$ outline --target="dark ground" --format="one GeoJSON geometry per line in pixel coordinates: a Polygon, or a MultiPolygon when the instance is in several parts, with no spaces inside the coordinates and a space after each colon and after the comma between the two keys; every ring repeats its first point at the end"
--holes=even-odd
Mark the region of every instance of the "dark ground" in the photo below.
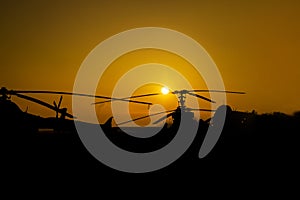
{"type": "Polygon", "coordinates": [[[193,143],[183,156],[167,167],[157,171],[143,174],[133,174],[117,171],[104,165],[95,159],[85,148],[76,132],[45,133],[27,132],[15,132],[11,130],[4,130],[1,148],[2,181],[7,185],[13,186],[17,183],[24,184],[31,182],[35,184],[46,184],[52,182],[59,184],[75,184],[92,183],[110,185],[110,187],[125,186],[133,182],[132,187],[139,186],[153,182],[159,184],[168,185],[172,184],[185,186],[194,183],[208,186],[218,184],[225,186],[234,187],[246,184],[264,187],[271,184],[278,187],[285,186],[290,187],[299,181],[299,149],[300,119],[298,115],[290,116],[278,113],[259,115],[252,113],[234,113],[227,121],[220,138],[214,149],[203,159],[198,159],[198,153],[202,143],[203,136],[200,132],[207,128],[208,124],[202,125],[193,143]]]}

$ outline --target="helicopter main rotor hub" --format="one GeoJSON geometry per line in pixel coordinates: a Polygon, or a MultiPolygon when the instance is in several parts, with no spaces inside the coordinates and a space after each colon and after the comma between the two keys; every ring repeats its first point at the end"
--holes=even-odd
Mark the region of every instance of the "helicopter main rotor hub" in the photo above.
{"type": "Polygon", "coordinates": [[[189,92],[186,90],[181,90],[179,91],[175,90],[177,91],[172,92],[177,95],[178,99],[178,103],[180,107],[180,108],[185,109],[186,105],[185,107],[186,98],[186,94],[189,92]]]}

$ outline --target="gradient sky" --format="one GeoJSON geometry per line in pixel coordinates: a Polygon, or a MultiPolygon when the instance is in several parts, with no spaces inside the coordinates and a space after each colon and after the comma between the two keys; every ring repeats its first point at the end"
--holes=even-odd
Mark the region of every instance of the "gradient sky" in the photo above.
{"type": "MultiPolygon", "coordinates": [[[[300,72],[300,61],[299,57],[300,47],[300,1],[292,1],[200,1],[160,1],[131,0],[125,1],[66,1],[12,1],[2,2],[0,8],[0,21],[1,25],[0,38],[1,42],[0,55],[0,85],[12,89],[53,90],[72,91],[75,76],[82,62],[89,52],[99,43],[109,37],[122,31],[138,27],[155,26],[173,29],[181,32],[195,39],[207,50],[217,65],[223,77],[226,88],[230,90],[247,91],[247,96],[228,96],[228,103],[237,110],[250,111],[254,109],[260,113],[265,112],[279,111],[291,114],[293,111],[300,110],[300,86],[299,82],[300,72]]],[[[13,98],[23,110],[29,104],[29,112],[40,115],[50,115],[55,116],[53,112],[30,103],[13,98]]],[[[71,109],[70,98],[64,97],[63,105],[71,109]]],[[[38,97],[43,99],[50,103],[57,97],[47,97],[40,95],[38,97]]]]}

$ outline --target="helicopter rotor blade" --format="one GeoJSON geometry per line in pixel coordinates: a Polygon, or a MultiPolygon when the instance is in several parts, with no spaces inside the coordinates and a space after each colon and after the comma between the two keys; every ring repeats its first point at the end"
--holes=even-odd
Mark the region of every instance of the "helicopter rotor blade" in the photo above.
{"type": "Polygon", "coordinates": [[[128,99],[137,98],[143,97],[152,96],[160,95],[160,93],[147,93],[149,94],[137,95],[136,95],[128,97],[120,98],[120,99],[124,100],[128,99]]]}
{"type": "Polygon", "coordinates": [[[189,90],[189,92],[210,92],[225,93],[240,94],[247,94],[244,92],[231,91],[227,91],[225,90],[226,91],[220,90],[189,90]]]}
{"type": "Polygon", "coordinates": [[[139,120],[150,117],[151,116],[155,116],[161,114],[168,113],[169,112],[173,112],[176,110],[168,110],[170,111],[165,111],[156,113],[149,115],[137,118],[123,122],[119,123],[118,126],[121,125],[131,122],[139,120]]]}
{"type": "Polygon", "coordinates": [[[113,100],[117,101],[118,100],[128,102],[142,104],[149,105],[153,105],[153,104],[149,102],[139,101],[132,100],[122,99],[123,100],[117,99],[112,99],[110,100],[109,100],[101,102],[97,102],[90,104],[92,105],[103,104],[101,103],[111,102],[113,100]]]}
{"type": "Polygon", "coordinates": [[[64,96],[60,96],[60,98],[57,108],[58,106],[58,110],[60,108],[63,97],[64,96]]]}
{"type": "MultiPolygon", "coordinates": [[[[121,98],[118,100],[129,100],[135,98],[145,97],[150,96],[160,95],[160,93],[149,93],[151,94],[137,95],[129,97],[121,98]]],[[[110,102],[114,99],[110,100],[108,100],[100,102],[96,102],[92,104],[100,104],[110,102]]]]}
{"type": "Polygon", "coordinates": [[[130,96],[132,97],[126,97],[129,98],[137,98],[151,96],[161,95],[161,93],[151,93],[147,94],[141,95],[130,96]]]}
{"type": "Polygon", "coordinates": [[[68,113],[64,113],[64,115],[72,119],[76,119],[77,118],[72,115],[73,114],[68,113]]]}
{"type": "Polygon", "coordinates": [[[58,107],[55,101],[53,101],[54,106],[57,110],[58,108],[58,107]]]}
{"type": "Polygon", "coordinates": [[[55,113],[56,111],[56,119],[58,119],[58,111],[59,109],[55,101],[53,101],[54,107],[56,108],[55,113]]]}
{"type": "Polygon", "coordinates": [[[170,113],[165,116],[162,117],[154,122],[153,123],[153,124],[157,124],[162,121],[173,115],[175,112],[175,111],[171,113],[170,113]]]}
{"type": "MultiPolygon", "coordinates": [[[[51,106],[53,105],[47,103],[35,98],[31,97],[21,94],[15,93],[17,94],[13,94],[16,96],[20,98],[27,99],[25,100],[31,101],[35,103],[39,104],[50,109],[61,113],[61,111],[54,106],[51,106]]],[[[75,118],[74,116],[68,113],[65,113],[65,115],[71,118],[75,118]]]]}
{"type": "Polygon", "coordinates": [[[189,92],[186,94],[190,94],[189,95],[197,97],[212,103],[216,103],[216,102],[212,100],[207,98],[200,95],[189,92]]]}
{"type": "Polygon", "coordinates": [[[143,102],[131,100],[127,100],[118,98],[114,98],[105,96],[98,95],[94,95],[79,93],[67,92],[49,91],[29,91],[15,90],[11,90],[6,92],[9,94],[13,94],[12,95],[25,93],[40,94],[53,94],[70,95],[81,96],[95,98],[99,98],[111,100],[117,100],[129,102],[144,104],[151,105],[153,104],[148,102],[143,102]]]}

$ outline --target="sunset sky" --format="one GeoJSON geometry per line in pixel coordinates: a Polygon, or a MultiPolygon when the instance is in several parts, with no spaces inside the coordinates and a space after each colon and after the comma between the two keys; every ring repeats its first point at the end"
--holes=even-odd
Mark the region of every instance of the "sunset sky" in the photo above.
{"type": "MultiPolygon", "coordinates": [[[[260,113],[278,111],[290,114],[300,109],[299,99],[300,95],[300,61],[299,57],[300,47],[300,1],[290,1],[200,1],[193,0],[179,1],[144,0],[112,1],[60,1],[12,1],[2,2],[0,8],[0,20],[1,24],[0,39],[1,44],[0,53],[0,87],[4,86],[11,89],[72,91],[75,77],[81,64],[90,51],[102,41],[118,33],[129,29],[141,27],[162,27],[172,29],[183,33],[193,38],[205,48],[217,65],[223,78],[226,89],[230,90],[245,91],[248,95],[238,96],[228,95],[228,104],[235,109],[243,111],[250,111],[254,109],[260,113]]],[[[118,59],[111,68],[111,74],[121,73],[119,66],[128,66],[121,69],[128,69],[136,65],[155,61],[170,65],[186,75],[190,79],[194,79],[190,70],[186,70],[188,63],[180,65],[183,61],[174,62],[179,58],[167,52],[161,52],[154,50],[131,52],[118,59]]],[[[24,110],[29,106],[28,112],[43,116],[55,116],[54,112],[15,97],[12,99],[24,110]]],[[[34,95],[50,103],[54,100],[58,100],[59,96],[34,95]]],[[[110,85],[103,89],[103,85],[99,87],[99,95],[109,95],[112,89],[110,85]]],[[[64,97],[63,105],[71,109],[71,97],[64,97]]],[[[206,87],[200,82],[192,86],[202,89],[206,87]]]]}

